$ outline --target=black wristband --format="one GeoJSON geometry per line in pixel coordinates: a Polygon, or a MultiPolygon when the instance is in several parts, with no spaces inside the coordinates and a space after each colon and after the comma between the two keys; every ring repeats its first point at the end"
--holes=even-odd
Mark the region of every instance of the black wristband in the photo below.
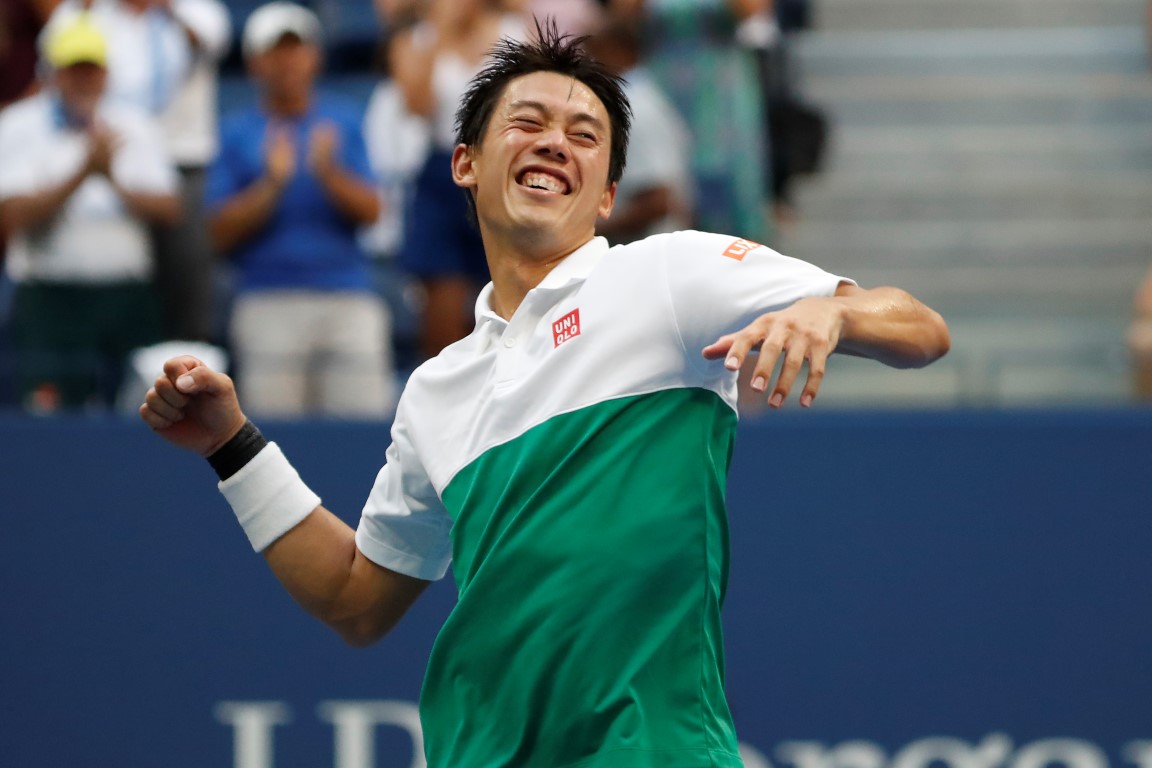
{"type": "Polygon", "coordinates": [[[252,421],[248,420],[237,434],[216,451],[207,457],[207,461],[216,472],[221,480],[226,480],[235,474],[257,455],[269,442],[252,421]]]}

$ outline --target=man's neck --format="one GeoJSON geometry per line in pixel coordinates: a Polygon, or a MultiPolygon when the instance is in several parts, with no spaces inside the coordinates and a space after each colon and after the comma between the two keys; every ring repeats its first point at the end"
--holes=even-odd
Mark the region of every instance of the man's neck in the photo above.
{"type": "Polygon", "coordinates": [[[268,94],[265,98],[265,105],[268,112],[278,117],[295,118],[305,115],[309,111],[311,100],[308,93],[293,96],[268,94]]]}
{"type": "Polygon", "coordinates": [[[506,320],[510,320],[528,292],[539,285],[554,269],[573,253],[587,243],[591,237],[574,246],[541,250],[533,252],[525,248],[503,248],[489,244],[490,237],[485,237],[485,248],[492,279],[491,309],[498,315],[506,320]]]}

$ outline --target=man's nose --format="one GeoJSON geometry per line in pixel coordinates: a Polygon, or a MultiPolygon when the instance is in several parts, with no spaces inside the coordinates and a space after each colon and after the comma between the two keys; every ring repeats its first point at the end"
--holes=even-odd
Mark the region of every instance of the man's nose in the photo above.
{"type": "Polygon", "coordinates": [[[570,156],[566,133],[558,127],[546,129],[539,135],[536,152],[565,162],[570,156]]]}

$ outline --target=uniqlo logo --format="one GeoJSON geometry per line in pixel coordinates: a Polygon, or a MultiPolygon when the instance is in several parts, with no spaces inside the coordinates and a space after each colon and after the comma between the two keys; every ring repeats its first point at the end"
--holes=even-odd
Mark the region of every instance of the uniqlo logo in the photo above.
{"type": "Polygon", "coordinates": [[[579,309],[577,308],[552,323],[552,327],[554,340],[554,348],[575,337],[580,335],[580,320],[579,309]]]}
{"type": "Polygon", "coordinates": [[[760,244],[746,239],[738,239],[734,241],[724,250],[722,255],[740,261],[748,254],[747,253],[756,248],[760,247],[760,244]]]}

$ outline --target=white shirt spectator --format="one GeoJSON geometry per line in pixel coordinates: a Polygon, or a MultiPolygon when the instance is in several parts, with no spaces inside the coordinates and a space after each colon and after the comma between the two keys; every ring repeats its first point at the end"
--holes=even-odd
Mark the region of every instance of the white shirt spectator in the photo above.
{"type": "MultiPolygon", "coordinates": [[[[15,233],[10,241],[6,267],[13,281],[39,281],[100,283],[148,279],[153,270],[147,226],[127,212],[107,177],[90,175],[67,201],[60,215],[44,231],[15,233]]],[[[56,97],[49,91],[15,104],[0,114],[0,200],[37,193],[67,180],[86,162],[88,147],[87,134],[66,127],[56,97]]],[[[172,194],[176,188],[176,176],[157,130],[149,117],[123,106],[107,105],[100,108],[99,119],[122,140],[112,160],[111,175],[119,185],[137,192],[172,194]]]]}
{"type": "Polygon", "coordinates": [[[625,73],[625,92],[632,107],[633,117],[625,171],[617,188],[616,207],[620,208],[634,195],[655,187],[666,187],[671,191],[674,199],[671,211],[664,219],[651,225],[644,235],[681,230],[692,227],[693,184],[690,166],[691,150],[691,134],[683,118],[643,68],[635,68],[625,73]]]}
{"type": "MultiPolygon", "coordinates": [[[[188,76],[192,58],[191,47],[184,30],[168,11],[158,7],[139,10],[124,0],[92,0],[89,12],[94,23],[101,29],[107,40],[109,78],[107,97],[112,102],[130,104],[157,116],[166,109],[188,76]]],[[[63,0],[49,19],[48,25],[57,24],[84,11],[84,3],[79,0],[63,0]]]]}
{"type": "Polygon", "coordinates": [[[370,163],[377,179],[382,203],[380,215],[375,223],[362,233],[362,244],[371,255],[397,254],[403,238],[404,212],[408,186],[425,161],[429,149],[430,137],[427,122],[409,112],[400,89],[393,80],[383,79],[373,90],[365,112],[363,130],[370,163]]]}
{"type": "Polygon", "coordinates": [[[218,0],[173,0],[172,12],[178,22],[193,34],[197,42],[192,48],[191,67],[187,77],[171,102],[161,115],[161,126],[174,161],[181,166],[204,167],[214,160],[218,151],[218,134],[217,75],[219,64],[229,50],[232,36],[232,23],[227,7],[218,0]]]}

